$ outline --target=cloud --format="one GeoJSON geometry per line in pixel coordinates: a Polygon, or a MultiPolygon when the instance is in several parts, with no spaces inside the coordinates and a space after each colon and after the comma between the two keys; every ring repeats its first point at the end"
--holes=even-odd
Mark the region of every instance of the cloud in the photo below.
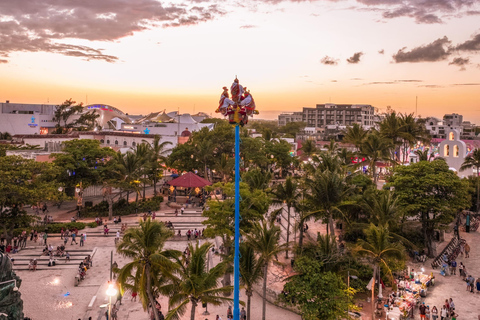
{"type": "Polygon", "coordinates": [[[459,16],[477,14],[477,10],[472,10],[472,6],[478,3],[478,0],[358,0],[356,1],[366,6],[373,11],[379,11],[384,19],[392,19],[402,17],[408,17],[414,19],[416,23],[423,24],[434,24],[443,23],[442,18],[455,14],[459,16]]]}
{"type": "Polygon", "coordinates": [[[360,80],[364,80],[361,78],[352,78],[349,80],[359,81],[360,80]]]}
{"type": "Polygon", "coordinates": [[[429,84],[427,85],[419,85],[418,87],[433,88],[442,88],[445,86],[437,85],[429,84]]]}
{"type": "Polygon", "coordinates": [[[395,82],[393,81],[375,81],[377,82],[373,82],[362,84],[365,85],[388,85],[395,84],[395,82]]]}
{"type": "Polygon", "coordinates": [[[320,60],[321,63],[325,65],[336,65],[338,64],[338,60],[328,56],[326,56],[320,60]]]}
{"type": "Polygon", "coordinates": [[[470,40],[465,41],[465,42],[460,44],[455,47],[456,50],[461,51],[480,51],[480,33],[478,34],[477,34],[470,40]]]}
{"type": "Polygon", "coordinates": [[[167,4],[154,0],[128,1],[106,0],[99,1],[89,0],[71,0],[67,1],[49,0],[17,0],[15,1],[0,1],[0,56],[6,57],[13,52],[50,52],[92,60],[100,60],[111,62],[118,60],[116,56],[103,54],[100,49],[95,49],[89,46],[73,46],[62,43],[64,39],[78,39],[92,41],[113,41],[149,29],[160,26],[180,26],[196,24],[213,19],[217,16],[224,14],[223,10],[207,2],[196,0],[189,4],[167,4]]]}
{"type": "Polygon", "coordinates": [[[429,44],[423,46],[417,47],[409,51],[406,51],[406,48],[399,49],[397,53],[393,55],[393,58],[396,63],[409,62],[430,62],[439,61],[447,59],[450,54],[449,46],[451,41],[446,37],[440,38],[429,44]]]}
{"type": "Polygon", "coordinates": [[[384,49],[382,49],[377,52],[380,54],[384,54],[384,49]]]}
{"type": "Polygon", "coordinates": [[[355,53],[354,53],[352,57],[348,58],[346,61],[351,64],[356,64],[360,62],[360,59],[363,54],[363,52],[357,52],[355,53]]]}
{"type": "Polygon", "coordinates": [[[465,66],[471,63],[469,58],[465,58],[459,57],[458,58],[454,58],[449,64],[449,65],[453,65],[460,66],[460,70],[462,70],[462,71],[466,70],[465,66]]]}
{"type": "Polygon", "coordinates": [[[406,83],[414,83],[423,82],[423,80],[409,79],[404,80],[406,79],[402,80],[395,80],[395,82],[406,83]]]}
{"type": "Polygon", "coordinates": [[[2,59],[0,59],[0,63],[8,63],[8,60],[2,59]]]}
{"type": "Polygon", "coordinates": [[[241,28],[239,29],[247,29],[256,28],[259,26],[253,25],[243,25],[239,27],[241,28]]]}
{"type": "Polygon", "coordinates": [[[463,83],[461,84],[453,84],[453,86],[480,86],[480,83],[463,83]]]}

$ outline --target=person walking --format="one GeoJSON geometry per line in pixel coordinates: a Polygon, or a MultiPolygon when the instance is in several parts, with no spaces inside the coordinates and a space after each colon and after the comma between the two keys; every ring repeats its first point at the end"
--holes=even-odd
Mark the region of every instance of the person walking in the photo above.
{"type": "Polygon", "coordinates": [[[424,301],[419,307],[420,320],[421,319],[425,319],[426,315],[426,307],[424,301]]]}
{"type": "Polygon", "coordinates": [[[470,231],[470,214],[467,214],[466,217],[466,233],[469,233],[470,231]]]}
{"type": "Polygon", "coordinates": [[[47,239],[48,237],[47,232],[44,232],[43,236],[42,236],[44,243],[44,245],[47,245],[47,239]]]}
{"type": "Polygon", "coordinates": [[[455,305],[452,298],[450,298],[449,301],[449,305],[450,309],[455,310],[455,305]]]}
{"type": "Polygon", "coordinates": [[[433,306],[431,313],[432,317],[432,320],[437,320],[438,318],[438,311],[436,307],[437,306],[433,306]]]}
{"type": "Polygon", "coordinates": [[[448,312],[445,306],[443,306],[441,310],[441,320],[447,320],[448,312]]]}
{"type": "Polygon", "coordinates": [[[456,275],[457,261],[456,263],[455,259],[452,259],[451,263],[450,261],[450,273],[454,275],[456,275]]]}
{"type": "Polygon", "coordinates": [[[429,306],[427,305],[425,313],[425,316],[426,320],[430,320],[431,312],[429,306]]]}
{"type": "Polygon", "coordinates": [[[470,245],[469,247],[468,243],[465,243],[464,249],[465,251],[465,258],[469,258],[470,249],[470,245]]]}
{"type": "Polygon", "coordinates": [[[244,307],[242,307],[240,314],[240,319],[242,320],[246,320],[246,312],[244,307]]]}
{"type": "Polygon", "coordinates": [[[72,232],[71,239],[72,239],[71,244],[72,246],[73,244],[74,241],[76,245],[77,244],[76,240],[76,236],[75,232],[72,232]]]}

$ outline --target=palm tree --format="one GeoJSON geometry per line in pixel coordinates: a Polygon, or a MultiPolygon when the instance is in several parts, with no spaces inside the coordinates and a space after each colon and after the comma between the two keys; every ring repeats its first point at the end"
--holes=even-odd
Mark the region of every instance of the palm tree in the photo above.
{"type": "Polygon", "coordinates": [[[175,263],[169,259],[177,257],[181,254],[175,250],[166,251],[162,251],[165,241],[173,235],[173,232],[164,226],[164,224],[147,219],[144,223],[141,219],[139,223],[139,228],[129,228],[125,233],[117,248],[118,253],[132,260],[121,268],[118,273],[118,281],[122,287],[129,287],[134,289],[139,295],[144,310],[146,310],[151,306],[156,320],[159,320],[158,310],[155,307],[156,303],[154,292],[156,289],[153,283],[157,277],[158,272],[169,276],[175,269],[175,263]]]}
{"type": "Polygon", "coordinates": [[[354,144],[357,149],[359,149],[363,141],[367,134],[367,132],[362,126],[357,123],[355,123],[351,126],[347,127],[345,134],[343,138],[343,142],[350,143],[354,144]]]}
{"type": "Polygon", "coordinates": [[[412,113],[410,114],[400,114],[401,123],[402,123],[401,131],[404,133],[402,137],[403,139],[403,163],[407,162],[406,161],[408,148],[413,147],[415,143],[419,141],[427,144],[430,140],[430,136],[428,132],[425,127],[424,123],[420,120],[415,118],[414,114],[412,113]]]}
{"type": "Polygon", "coordinates": [[[316,146],[316,141],[314,140],[304,140],[306,141],[302,141],[302,145],[299,151],[302,151],[302,155],[303,154],[308,158],[312,156],[318,152],[318,150],[316,146]]]}
{"type": "Polygon", "coordinates": [[[240,263],[240,272],[241,276],[240,281],[245,289],[245,293],[247,297],[247,320],[250,320],[250,316],[251,298],[253,294],[253,285],[257,283],[261,279],[263,275],[263,267],[264,265],[261,259],[257,259],[255,255],[253,248],[245,243],[240,244],[240,252],[241,256],[240,263]]]}
{"type": "Polygon", "coordinates": [[[393,192],[388,190],[378,190],[374,189],[366,192],[362,200],[361,205],[366,212],[370,214],[369,221],[375,225],[383,227],[390,228],[396,225],[399,219],[399,215],[400,213],[397,202],[397,198],[395,197],[393,192]]]}
{"type": "Polygon", "coordinates": [[[331,233],[334,236],[334,226],[333,219],[337,216],[345,216],[341,208],[351,203],[346,201],[348,196],[354,191],[353,186],[347,184],[344,177],[339,173],[326,170],[324,171],[318,171],[314,174],[313,178],[306,181],[309,191],[310,192],[306,195],[307,201],[314,210],[307,214],[303,214],[302,221],[308,220],[312,216],[316,218],[322,218],[327,224],[327,234],[331,233]]]}
{"type": "Polygon", "coordinates": [[[390,150],[392,150],[392,146],[391,142],[387,139],[382,137],[378,132],[374,131],[367,136],[363,142],[361,146],[359,156],[366,159],[365,160],[368,164],[373,176],[373,181],[376,186],[378,178],[376,171],[376,162],[380,161],[389,162],[393,161],[390,156],[390,150]]]}
{"type": "Polygon", "coordinates": [[[186,312],[188,303],[191,302],[191,314],[190,319],[194,320],[196,307],[199,302],[208,303],[215,305],[220,305],[225,302],[233,300],[222,295],[232,293],[233,287],[231,286],[219,287],[219,280],[223,275],[227,266],[225,262],[221,262],[214,267],[208,270],[207,264],[208,264],[207,254],[212,249],[212,244],[207,242],[200,246],[197,240],[195,247],[190,243],[188,247],[190,251],[191,257],[188,263],[183,259],[177,258],[177,273],[174,281],[175,289],[169,304],[171,308],[167,315],[166,319],[178,320],[186,312]]]}
{"type": "Polygon", "coordinates": [[[408,136],[403,129],[403,123],[401,117],[397,116],[396,111],[391,112],[386,114],[385,118],[379,123],[380,129],[379,131],[381,136],[389,140],[392,146],[391,151],[391,159],[399,161],[399,148],[402,143],[402,139],[408,136]]]}
{"type": "Polygon", "coordinates": [[[274,203],[280,204],[284,203],[287,207],[287,231],[286,242],[287,246],[286,253],[286,257],[288,260],[288,249],[290,238],[289,239],[291,222],[290,220],[291,216],[291,208],[295,206],[295,204],[300,198],[301,194],[298,190],[298,182],[294,181],[292,177],[287,177],[287,178],[284,184],[279,184],[273,192],[274,197],[273,200],[274,203]]]}
{"type": "MultiPolygon", "coordinates": [[[[355,254],[369,258],[369,259],[373,266],[373,277],[375,280],[376,272],[382,266],[390,277],[394,284],[392,273],[388,263],[389,259],[395,259],[402,260],[404,257],[404,248],[399,242],[392,243],[391,240],[390,234],[387,227],[381,226],[376,226],[372,224],[365,230],[366,240],[361,239],[357,240],[357,244],[354,250],[355,254]]],[[[374,319],[374,287],[372,284],[372,319],[374,319]]]]}
{"type": "Polygon", "coordinates": [[[272,173],[268,171],[264,171],[258,168],[255,168],[243,173],[241,177],[243,182],[247,183],[252,191],[258,189],[264,191],[268,188],[273,175],[272,173]]]}
{"type": "Polygon", "coordinates": [[[472,154],[469,155],[464,161],[460,168],[460,171],[464,171],[464,170],[473,168],[474,167],[476,168],[477,192],[477,212],[479,212],[480,206],[480,153],[480,149],[475,149],[472,154]]]}
{"type": "Polygon", "coordinates": [[[266,293],[269,262],[277,263],[276,258],[278,254],[286,250],[286,244],[279,244],[281,232],[280,228],[272,224],[267,223],[264,219],[262,222],[258,222],[254,224],[251,233],[246,235],[248,245],[252,247],[263,263],[263,293],[262,316],[262,320],[265,320],[266,316],[266,293]]]}
{"type": "Polygon", "coordinates": [[[12,138],[11,134],[9,132],[5,131],[6,132],[1,133],[3,132],[0,132],[0,140],[11,140],[12,138]]]}
{"type": "Polygon", "coordinates": [[[165,141],[160,143],[161,138],[159,135],[155,135],[152,144],[148,144],[149,149],[150,153],[149,162],[149,172],[151,176],[151,179],[153,183],[154,191],[154,195],[157,194],[156,190],[156,186],[158,181],[161,177],[162,169],[162,165],[166,160],[166,153],[170,151],[170,149],[166,149],[166,146],[173,144],[169,141],[165,141]]]}
{"type": "Polygon", "coordinates": [[[219,173],[222,178],[222,182],[226,183],[229,179],[233,172],[234,168],[235,159],[233,157],[229,157],[228,154],[222,153],[215,167],[217,172],[219,173]]]}
{"type": "Polygon", "coordinates": [[[430,160],[433,156],[433,154],[429,154],[429,148],[426,148],[424,151],[420,150],[416,150],[415,153],[419,158],[419,161],[430,161],[430,160]]]}
{"type": "Polygon", "coordinates": [[[115,159],[118,165],[119,172],[122,178],[120,186],[127,190],[127,203],[129,200],[129,195],[132,189],[133,189],[138,193],[136,189],[134,181],[138,178],[141,168],[141,159],[133,152],[129,151],[125,154],[122,154],[119,150],[116,155],[115,159]]]}

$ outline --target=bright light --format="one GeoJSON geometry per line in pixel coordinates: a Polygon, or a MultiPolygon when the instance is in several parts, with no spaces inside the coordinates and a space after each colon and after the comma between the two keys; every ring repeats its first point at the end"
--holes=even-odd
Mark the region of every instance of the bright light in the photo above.
{"type": "Polygon", "coordinates": [[[53,282],[53,284],[59,284],[60,280],[57,278],[55,278],[53,282]]]}
{"type": "Polygon", "coordinates": [[[423,272],[426,270],[422,267],[421,270],[423,272]]]}
{"type": "Polygon", "coordinates": [[[117,295],[117,289],[115,289],[113,284],[109,284],[106,293],[108,296],[112,297],[117,295]]]}

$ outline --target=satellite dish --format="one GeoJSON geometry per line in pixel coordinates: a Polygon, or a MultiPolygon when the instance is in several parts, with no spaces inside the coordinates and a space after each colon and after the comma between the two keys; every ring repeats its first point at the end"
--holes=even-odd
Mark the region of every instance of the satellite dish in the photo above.
{"type": "Polygon", "coordinates": [[[63,190],[63,187],[59,187],[58,190],[60,192],[64,191],[63,190]]]}

